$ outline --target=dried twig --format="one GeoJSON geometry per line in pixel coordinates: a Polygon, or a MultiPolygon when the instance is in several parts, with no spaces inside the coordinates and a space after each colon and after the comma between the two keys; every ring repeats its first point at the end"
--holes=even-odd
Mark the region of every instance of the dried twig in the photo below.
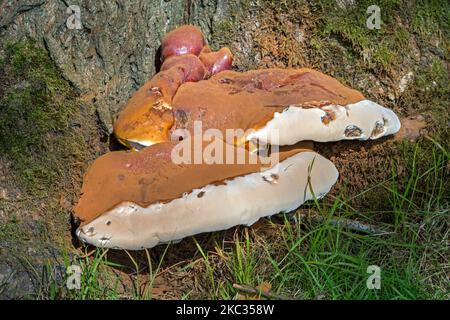
{"type": "Polygon", "coordinates": [[[92,254],[96,252],[96,249],[93,249],[93,250],[83,255],[78,256],[83,259],[87,258],[92,255],[92,254]]]}
{"type": "Polygon", "coordinates": [[[353,231],[357,231],[369,234],[386,234],[393,233],[388,231],[383,230],[376,226],[369,224],[365,224],[361,222],[355,220],[344,218],[339,218],[337,219],[331,219],[330,218],[329,223],[335,226],[341,226],[345,228],[353,231]]]}
{"type": "Polygon", "coordinates": [[[300,218],[308,218],[318,222],[326,222],[334,226],[338,227],[342,227],[351,231],[356,231],[374,235],[381,235],[394,233],[392,231],[384,230],[376,225],[368,224],[355,220],[341,217],[328,219],[324,216],[317,214],[318,215],[299,214],[300,218]]]}
{"type": "Polygon", "coordinates": [[[264,297],[268,299],[283,300],[294,300],[294,298],[275,294],[268,291],[264,291],[255,287],[253,287],[245,285],[233,284],[233,288],[246,293],[253,294],[264,297]]]}

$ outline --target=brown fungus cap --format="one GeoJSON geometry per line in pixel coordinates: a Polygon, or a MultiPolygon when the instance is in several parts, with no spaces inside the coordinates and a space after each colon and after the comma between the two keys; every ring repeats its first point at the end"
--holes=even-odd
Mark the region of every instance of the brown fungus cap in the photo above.
{"type": "Polygon", "coordinates": [[[273,118],[275,112],[280,112],[290,105],[300,106],[304,108],[320,107],[332,104],[346,105],[363,100],[364,96],[359,92],[343,85],[335,79],[317,71],[305,68],[301,69],[273,69],[257,70],[245,72],[223,71],[207,80],[194,83],[186,83],[179,88],[173,100],[172,104],[175,117],[175,125],[172,129],[185,128],[191,131],[194,120],[202,121],[203,130],[214,128],[222,130],[229,129],[257,129],[273,118]]]}
{"type": "MultiPolygon", "coordinates": [[[[262,163],[259,158],[251,163],[249,154],[244,148],[235,148],[230,145],[222,144],[223,148],[231,148],[237,156],[238,150],[244,154],[246,161],[242,164],[226,164],[225,149],[223,153],[224,157],[222,162],[210,164],[203,163],[199,164],[178,164],[173,161],[171,156],[173,148],[181,143],[189,143],[189,139],[182,142],[165,142],[157,144],[139,151],[118,151],[108,153],[100,157],[93,162],[85,175],[79,201],[75,208],[75,216],[83,226],[109,210],[122,203],[127,202],[136,203],[142,207],[146,207],[157,202],[166,202],[180,197],[185,193],[209,184],[221,184],[225,180],[266,169],[271,165],[267,163],[262,163]]],[[[280,162],[289,157],[308,149],[309,145],[305,143],[283,148],[277,153],[280,162]]],[[[194,149],[191,155],[192,163],[194,158],[194,149]]],[[[203,151],[207,144],[203,143],[203,151]]],[[[194,144],[189,144],[194,148],[194,144]]]]}
{"type": "Polygon", "coordinates": [[[317,71],[309,69],[271,69],[257,70],[245,72],[223,71],[207,80],[195,82],[184,82],[184,73],[183,68],[173,67],[159,73],[135,93],[125,108],[120,114],[114,129],[116,136],[123,141],[134,141],[147,145],[144,141],[160,142],[170,140],[169,130],[184,129],[192,131],[193,121],[202,121],[203,129],[214,128],[224,131],[226,129],[259,129],[274,117],[275,112],[280,112],[290,105],[300,106],[304,108],[319,108],[332,104],[346,105],[364,100],[364,96],[359,92],[343,85],[335,79],[317,71]],[[154,97],[148,95],[149,89],[156,86],[160,89],[167,102],[165,112],[161,113],[158,109],[152,110],[151,106],[155,103],[154,97]]]}
{"type": "Polygon", "coordinates": [[[160,72],[158,79],[153,79],[144,84],[139,90],[135,92],[123,110],[119,113],[119,117],[114,124],[114,133],[120,142],[130,147],[133,142],[140,144],[144,138],[150,144],[169,140],[169,130],[173,125],[174,119],[169,99],[163,95],[163,92],[172,91],[171,86],[175,86],[168,78],[181,83],[183,75],[178,73],[173,68],[167,71],[176,76],[172,78],[164,77],[160,72]]]}

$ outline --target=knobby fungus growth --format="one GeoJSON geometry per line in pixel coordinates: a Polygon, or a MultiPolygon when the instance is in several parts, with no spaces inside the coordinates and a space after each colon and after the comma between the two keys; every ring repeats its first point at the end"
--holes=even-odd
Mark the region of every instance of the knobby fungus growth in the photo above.
{"type": "Polygon", "coordinates": [[[343,85],[333,78],[311,69],[270,69],[241,72],[232,71],[232,54],[227,47],[213,53],[208,47],[200,30],[192,26],[183,26],[167,34],[162,41],[161,49],[162,67],[158,73],[135,92],[119,116],[114,126],[114,134],[121,143],[137,151],[119,151],[107,153],[95,161],[86,173],[80,199],[75,209],[75,216],[80,223],[77,234],[82,241],[96,246],[136,250],[151,247],[200,233],[226,229],[240,224],[251,225],[262,217],[296,209],[306,201],[326,195],[337,181],[338,173],[333,163],[307,147],[302,141],[326,142],[350,139],[366,140],[378,138],[396,133],[400,128],[400,121],[393,111],[365,98],[361,93],[343,85]],[[181,163],[174,161],[174,155],[181,145],[187,145],[185,161],[181,163]],[[196,123],[200,123],[205,133],[199,143],[194,143],[197,136],[196,123]],[[276,157],[276,162],[265,163],[261,156],[264,152],[276,157]],[[243,161],[229,163],[236,153],[241,153],[243,161]],[[242,134],[228,136],[229,129],[242,134]],[[195,161],[199,150],[202,161],[195,161]]]}

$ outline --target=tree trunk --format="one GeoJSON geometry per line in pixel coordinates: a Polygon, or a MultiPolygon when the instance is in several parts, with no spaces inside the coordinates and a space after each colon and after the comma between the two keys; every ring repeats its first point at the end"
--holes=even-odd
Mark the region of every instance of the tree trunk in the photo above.
{"type": "Polygon", "coordinates": [[[176,0],[168,1],[129,0],[125,1],[93,0],[79,1],[36,0],[33,2],[21,0],[17,1],[0,1],[0,44],[26,37],[36,40],[39,45],[44,46],[64,77],[77,88],[88,103],[93,102],[98,112],[99,117],[106,130],[111,131],[113,118],[134,91],[154,74],[158,57],[157,53],[161,38],[169,31],[182,24],[192,23],[201,27],[207,39],[211,39],[212,30],[217,23],[225,19],[228,14],[226,1],[209,0],[197,1],[176,0]]]}

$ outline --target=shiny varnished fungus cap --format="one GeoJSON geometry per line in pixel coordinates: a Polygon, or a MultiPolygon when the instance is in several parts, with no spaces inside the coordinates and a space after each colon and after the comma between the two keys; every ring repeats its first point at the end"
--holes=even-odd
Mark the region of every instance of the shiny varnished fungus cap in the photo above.
{"type": "MultiPolygon", "coordinates": [[[[169,126],[166,121],[159,128],[157,121],[150,120],[145,114],[133,113],[131,108],[124,110],[140,124],[134,132],[133,139],[143,145],[147,145],[147,136],[163,131],[167,141],[179,129],[186,129],[192,132],[195,121],[201,121],[203,131],[212,128],[222,130],[231,129],[254,130],[245,139],[250,140],[257,140],[273,144],[290,145],[299,141],[310,140],[321,142],[355,139],[363,140],[379,138],[397,132],[400,127],[399,119],[392,111],[364,98],[362,94],[341,84],[336,79],[314,70],[305,68],[301,69],[269,69],[244,72],[223,71],[207,80],[184,83],[177,89],[170,106],[171,121],[169,126]],[[276,141],[271,140],[274,131],[278,134],[276,141]]],[[[127,125],[131,122],[124,119],[120,124],[127,125]]]]}
{"type": "MultiPolygon", "coordinates": [[[[319,198],[325,195],[336,181],[338,176],[337,170],[331,162],[318,154],[301,146],[290,147],[277,153],[280,162],[267,166],[260,161],[237,164],[174,164],[172,157],[173,149],[183,143],[189,143],[189,138],[181,142],[166,142],[154,145],[137,152],[127,151],[111,152],[97,159],[85,174],[81,197],[75,209],[75,217],[82,223],[77,231],[78,237],[86,243],[102,247],[137,250],[154,246],[200,233],[226,229],[239,224],[250,225],[262,217],[297,208],[304,202],[315,197],[319,198]]],[[[250,154],[242,148],[230,147],[236,152],[243,152],[249,160],[250,154]]]]}
{"type": "MultiPolygon", "coordinates": [[[[140,149],[146,146],[169,140],[169,130],[173,125],[174,119],[171,105],[164,96],[162,90],[163,82],[156,85],[154,81],[148,81],[144,86],[134,93],[124,109],[119,113],[119,117],[114,124],[114,133],[117,139],[123,144],[134,149],[140,149]]],[[[178,75],[181,82],[182,76],[178,75]]],[[[173,69],[169,72],[176,72],[173,69]]]]}
{"type": "Polygon", "coordinates": [[[172,100],[178,89],[183,83],[199,81],[219,72],[230,69],[232,64],[232,55],[228,48],[223,48],[216,52],[211,52],[208,46],[204,46],[203,36],[198,28],[189,25],[173,30],[162,40],[162,64],[159,72],[134,93],[114,123],[114,133],[119,141],[130,148],[139,149],[157,143],[170,140],[168,132],[174,121],[172,110],[172,100]]]}
{"type": "Polygon", "coordinates": [[[229,129],[251,129],[255,131],[247,136],[247,140],[255,139],[273,144],[290,145],[299,141],[310,140],[322,142],[350,139],[357,139],[361,140],[374,139],[397,132],[400,126],[399,119],[392,111],[364,98],[361,93],[343,85],[335,79],[314,70],[305,69],[269,69],[244,72],[224,71],[207,80],[194,83],[186,83],[179,88],[172,102],[174,122],[171,132],[179,128],[185,128],[193,132],[194,121],[201,121],[203,130],[214,128],[222,130],[229,129]],[[271,140],[274,132],[278,134],[277,141],[271,140]]]}
{"type": "Polygon", "coordinates": [[[182,83],[187,82],[194,82],[202,80],[207,76],[207,69],[198,57],[192,54],[187,54],[183,55],[177,56],[172,56],[165,60],[161,67],[161,71],[169,70],[174,68],[178,68],[182,70],[183,79],[181,79],[182,83]]]}
{"type": "Polygon", "coordinates": [[[226,70],[230,70],[232,68],[233,56],[229,48],[222,48],[216,52],[212,52],[208,46],[205,46],[199,56],[199,58],[205,66],[208,71],[210,76],[214,75],[218,73],[226,70]]]}
{"type": "Polygon", "coordinates": [[[204,78],[208,72],[203,64],[196,55],[189,54],[178,56],[171,56],[162,64],[161,71],[134,93],[123,110],[120,113],[118,118],[114,124],[114,132],[119,141],[128,146],[137,149],[157,143],[170,140],[169,130],[173,125],[174,121],[171,102],[173,96],[181,84],[190,81],[198,81],[204,78]]]}
{"type": "Polygon", "coordinates": [[[161,43],[161,55],[162,61],[171,56],[186,54],[193,54],[198,56],[205,45],[203,35],[200,29],[194,26],[190,25],[185,25],[175,29],[167,34],[163,39],[161,43]]]}

